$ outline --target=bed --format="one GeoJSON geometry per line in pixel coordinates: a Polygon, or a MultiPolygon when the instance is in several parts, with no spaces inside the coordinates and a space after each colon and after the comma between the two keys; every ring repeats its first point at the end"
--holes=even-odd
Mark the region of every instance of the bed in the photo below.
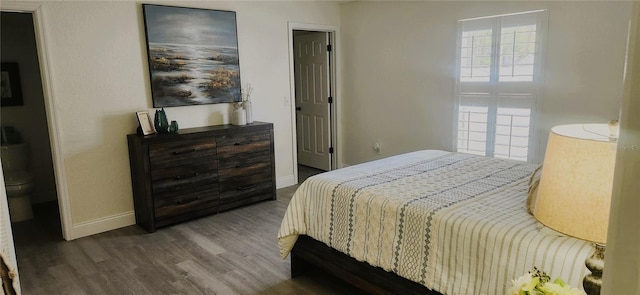
{"type": "Polygon", "coordinates": [[[372,293],[404,293],[469,295],[488,294],[506,294],[514,279],[523,275],[534,266],[547,272],[554,278],[559,277],[573,286],[579,286],[587,270],[583,263],[593,250],[588,242],[563,235],[544,226],[528,213],[525,205],[531,176],[538,166],[530,163],[434,150],[424,150],[391,157],[336,170],[311,177],[302,183],[292,198],[284,216],[278,235],[281,257],[292,255],[292,277],[300,274],[310,267],[319,268],[332,273],[372,293]]]}

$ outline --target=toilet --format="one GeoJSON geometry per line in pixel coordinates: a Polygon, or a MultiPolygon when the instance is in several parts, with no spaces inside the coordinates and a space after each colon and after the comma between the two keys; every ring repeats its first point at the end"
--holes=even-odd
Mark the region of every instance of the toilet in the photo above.
{"type": "Polygon", "coordinates": [[[11,222],[17,222],[27,220],[33,218],[33,214],[29,194],[34,187],[32,175],[28,172],[29,164],[29,146],[25,142],[14,144],[3,144],[0,148],[0,153],[5,183],[6,192],[8,200],[11,222]]]}

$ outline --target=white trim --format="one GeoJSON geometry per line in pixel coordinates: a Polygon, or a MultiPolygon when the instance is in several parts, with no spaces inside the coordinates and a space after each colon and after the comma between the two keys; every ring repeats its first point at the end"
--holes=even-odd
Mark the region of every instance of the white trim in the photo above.
{"type": "Polygon", "coordinates": [[[42,2],[18,1],[2,1],[0,4],[0,9],[4,12],[24,12],[29,13],[33,12],[37,10],[42,6],[42,2]]]}
{"type": "Polygon", "coordinates": [[[67,238],[67,240],[71,240],[84,237],[132,225],[136,223],[134,210],[122,213],[97,219],[79,223],[73,225],[71,232],[67,238]]]}
{"type": "Polygon", "coordinates": [[[527,11],[521,12],[511,13],[488,16],[487,16],[472,18],[462,19],[458,21],[463,21],[476,20],[492,18],[497,17],[510,16],[524,14],[540,12],[545,11],[545,9],[540,9],[538,10],[527,11]]]}
{"type": "Polygon", "coordinates": [[[627,39],[627,44],[623,74],[623,91],[620,109],[620,134],[619,138],[610,215],[606,247],[605,264],[608,270],[603,273],[602,295],[619,294],[640,294],[640,284],[636,283],[640,280],[640,259],[638,253],[640,246],[640,221],[637,217],[637,209],[640,204],[637,194],[639,188],[640,170],[637,165],[640,160],[640,156],[636,149],[640,140],[640,135],[637,131],[640,127],[640,86],[637,82],[640,78],[640,2],[636,1],[632,4],[627,39]]]}
{"type": "Polygon", "coordinates": [[[291,175],[287,175],[289,176],[280,177],[276,179],[276,188],[279,189],[295,185],[297,184],[297,176],[291,175]]]}
{"type": "Polygon", "coordinates": [[[3,11],[23,12],[32,13],[34,24],[35,36],[41,76],[45,109],[47,116],[53,164],[60,214],[63,238],[66,240],[72,240],[72,227],[71,213],[68,194],[67,181],[64,164],[64,159],[62,151],[61,136],[60,132],[61,126],[57,117],[55,105],[57,105],[54,95],[50,66],[49,50],[47,49],[48,43],[46,39],[45,28],[46,19],[42,9],[42,2],[28,2],[2,1],[0,8],[3,11]]]}
{"type": "MultiPolygon", "coordinates": [[[[295,80],[293,59],[294,55],[293,44],[293,30],[306,30],[332,33],[333,59],[333,73],[332,77],[334,102],[333,107],[334,118],[332,118],[332,130],[331,134],[333,141],[333,145],[336,152],[333,155],[332,163],[336,166],[340,163],[342,148],[340,147],[341,129],[338,127],[341,126],[341,94],[340,75],[341,65],[339,53],[340,51],[338,47],[341,45],[339,27],[330,25],[302,23],[288,22],[289,58],[290,96],[290,117],[292,136],[292,148],[293,176],[294,184],[297,184],[298,175],[297,146],[296,120],[295,101],[295,80]]],[[[332,169],[336,169],[340,167],[332,167],[332,169]]]]}

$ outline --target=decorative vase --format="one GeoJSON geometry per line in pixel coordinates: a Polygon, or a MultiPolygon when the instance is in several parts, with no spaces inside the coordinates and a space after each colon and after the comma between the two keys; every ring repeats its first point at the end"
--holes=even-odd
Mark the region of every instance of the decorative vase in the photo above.
{"type": "Polygon", "coordinates": [[[247,100],[248,101],[243,102],[243,106],[246,114],[246,123],[249,124],[253,123],[252,110],[252,106],[251,101],[247,100]]]}
{"type": "Polygon", "coordinates": [[[160,133],[160,117],[159,110],[155,110],[154,121],[154,127],[156,131],[156,132],[160,133]]]}
{"type": "Polygon", "coordinates": [[[177,134],[179,129],[179,127],[177,121],[174,120],[170,122],[169,129],[168,128],[169,133],[173,134],[177,134]]]}
{"type": "Polygon", "coordinates": [[[246,113],[243,107],[242,108],[242,103],[237,103],[233,105],[235,109],[234,109],[231,116],[231,121],[232,125],[246,125],[246,113]]]}
{"type": "Polygon", "coordinates": [[[160,110],[156,110],[154,121],[154,128],[155,126],[157,132],[161,134],[164,134],[169,133],[169,125],[167,117],[165,112],[163,108],[160,110]]]}

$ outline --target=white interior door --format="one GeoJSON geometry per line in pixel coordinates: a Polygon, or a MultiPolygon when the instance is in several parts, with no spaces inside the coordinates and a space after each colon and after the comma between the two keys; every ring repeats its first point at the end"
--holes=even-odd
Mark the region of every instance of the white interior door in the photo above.
{"type": "Polygon", "coordinates": [[[294,60],[296,123],[297,139],[297,151],[298,163],[304,165],[327,171],[331,169],[331,156],[330,152],[331,142],[330,126],[331,122],[329,98],[330,94],[330,80],[329,57],[327,49],[328,41],[328,32],[305,32],[294,34],[294,60]]]}

